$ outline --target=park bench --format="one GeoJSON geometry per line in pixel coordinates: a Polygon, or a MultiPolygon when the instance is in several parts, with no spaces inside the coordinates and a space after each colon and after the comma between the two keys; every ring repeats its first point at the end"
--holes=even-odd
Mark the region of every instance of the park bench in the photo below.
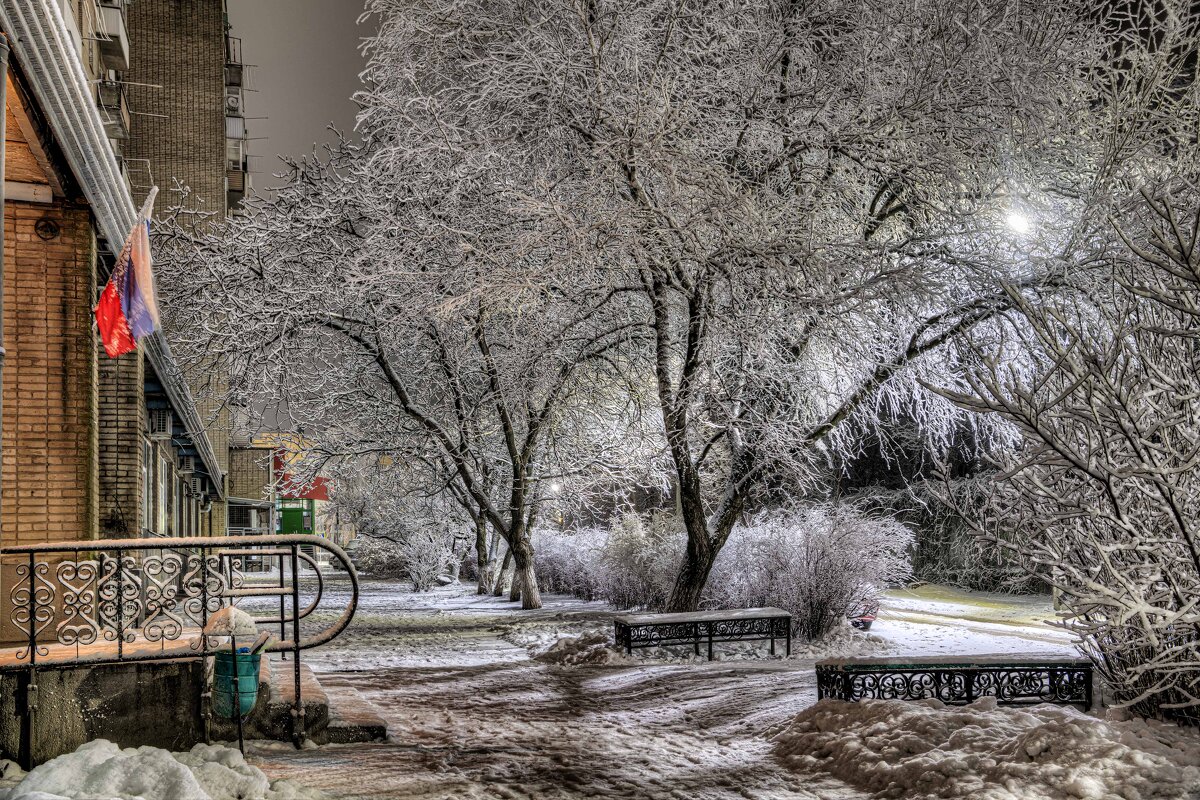
{"type": "Polygon", "coordinates": [[[826,659],[816,665],[818,699],[833,698],[852,701],[867,699],[913,700],[935,698],[947,704],[964,705],[983,697],[995,697],[1001,705],[1019,705],[1046,703],[1081,706],[1085,710],[1091,707],[1093,678],[1092,663],[1086,659],[1047,657],[980,656],[963,658],[930,657],[826,659]]]}
{"type": "Polygon", "coordinates": [[[776,639],[784,639],[787,655],[791,653],[791,614],[776,607],[660,614],[642,614],[621,616],[614,619],[616,645],[631,655],[633,648],[689,644],[693,645],[695,654],[699,656],[701,643],[707,642],[708,660],[713,660],[713,642],[756,640],[770,640],[770,654],[775,655],[776,639]]]}

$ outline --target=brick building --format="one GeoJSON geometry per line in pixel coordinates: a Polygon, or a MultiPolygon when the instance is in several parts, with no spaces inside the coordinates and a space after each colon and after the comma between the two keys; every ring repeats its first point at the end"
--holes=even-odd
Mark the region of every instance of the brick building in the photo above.
{"type": "MultiPolygon", "coordinates": [[[[5,351],[0,439],[0,545],[155,535],[197,535],[223,532],[226,456],[220,437],[208,433],[215,415],[197,406],[165,339],[158,334],[143,341],[138,351],[110,360],[99,346],[91,310],[135,218],[134,198],[145,195],[149,173],[134,153],[149,140],[138,126],[162,118],[140,114],[127,91],[137,49],[131,8],[122,0],[39,0],[0,5],[0,24],[12,48],[7,84],[4,178],[3,344],[5,351]]],[[[208,149],[222,177],[216,196],[223,210],[223,124],[224,22],[217,0],[216,142],[208,149]]]]}

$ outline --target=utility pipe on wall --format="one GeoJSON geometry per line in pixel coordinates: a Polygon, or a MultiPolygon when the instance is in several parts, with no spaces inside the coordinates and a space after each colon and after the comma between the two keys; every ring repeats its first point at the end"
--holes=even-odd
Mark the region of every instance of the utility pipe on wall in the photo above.
{"type": "MultiPolygon", "coordinates": [[[[8,37],[0,33],[0,465],[3,457],[3,379],[6,354],[4,346],[4,296],[5,258],[4,254],[5,228],[5,195],[4,190],[6,147],[7,79],[9,52],[8,37]]],[[[3,477],[0,471],[0,548],[4,543],[2,519],[3,499],[3,477]]]]}

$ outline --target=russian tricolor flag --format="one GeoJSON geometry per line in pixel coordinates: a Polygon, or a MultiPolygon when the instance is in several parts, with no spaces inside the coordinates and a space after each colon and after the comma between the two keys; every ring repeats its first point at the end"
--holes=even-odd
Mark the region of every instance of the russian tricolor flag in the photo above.
{"type": "Polygon", "coordinates": [[[149,237],[149,216],[157,191],[155,186],[151,191],[119,256],[115,266],[94,310],[101,338],[107,355],[114,358],[136,349],[136,342],[159,328],[159,319],[154,285],[149,237]]]}

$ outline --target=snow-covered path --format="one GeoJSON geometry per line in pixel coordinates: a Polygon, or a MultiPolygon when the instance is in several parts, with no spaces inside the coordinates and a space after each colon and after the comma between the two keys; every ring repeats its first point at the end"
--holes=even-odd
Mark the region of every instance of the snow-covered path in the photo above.
{"type": "MultiPolygon", "coordinates": [[[[307,657],[323,684],[353,686],[375,703],[389,722],[390,741],[382,744],[331,746],[305,751],[257,747],[251,760],[273,777],[288,777],[341,798],[745,798],[849,800],[866,796],[840,783],[802,780],[781,767],[771,755],[770,734],[816,700],[812,659],[751,658],[713,662],[624,660],[609,664],[568,666],[548,663],[530,657],[560,635],[609,629],[610,608],[549,595],[544,610],[524,613],[500,599],[474,596],[465,585],[417,595],[380,582],[366,581],[356,622],[339,640],[307,657]]],[[[939,623],[893,620],[879,624],[885,638],[897,623],[921,626],[912,655],[937,641],[939,623]]],[[[1017,651],[1020,638],[975,632],[969,638],[983,652],[1017,651]]],[[[1032,640],[1028,649],[1042,652],[1050,643],[1032,640]]],[[[907,636],[901,626],[891,635],[907,636]]]]}

